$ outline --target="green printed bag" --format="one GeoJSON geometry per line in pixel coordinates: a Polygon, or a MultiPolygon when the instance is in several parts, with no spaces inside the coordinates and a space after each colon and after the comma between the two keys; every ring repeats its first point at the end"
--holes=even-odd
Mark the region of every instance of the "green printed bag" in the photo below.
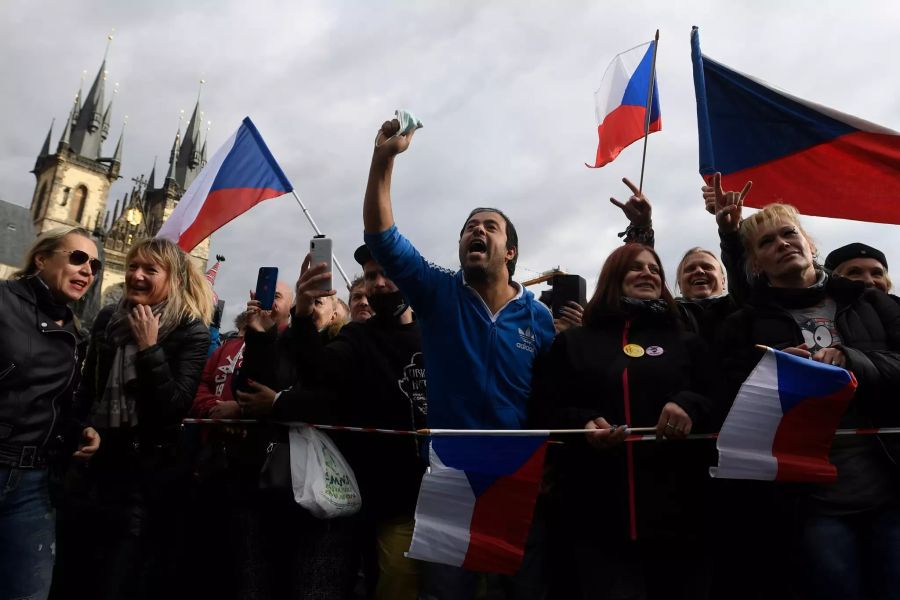
{"type": "Polygon", "coordinates": [[[313,427],[304,425],[292,427],[289,432],[289,441],[291,465],[291,478],[295,501],[310,512],[314,517],[325,519],[355,514],[360,510],[362,502],[358,485],[352,469],[329,436],[313,427]]]}

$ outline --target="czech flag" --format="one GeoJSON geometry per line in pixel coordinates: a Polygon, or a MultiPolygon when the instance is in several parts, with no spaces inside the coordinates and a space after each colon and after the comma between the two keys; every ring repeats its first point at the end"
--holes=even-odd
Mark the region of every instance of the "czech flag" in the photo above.
{"type": "Polygon", "coordinates": [[[421,484],[415,516],[415,528],[407,557],[461,567],[472,571],[511,574],[518,570],[522,561],[542,476],[547,440],[546,431],[540,435],[518,436],[434,436],[430,443],[430,467],[421,484]]]}
{"type": "Polygon", "coordinates": [[[586,167],[599,168],[614,160],[624,148],[643,137],[647,133],[661,131],[661,120],[658,87],[654,70],[654,58],[657,41],[651,41],[626,51],[614,57],[605,72],[599,88],[594,95],[599,141],[595,163],[586,167]],[[653,92],[649,122],[647,130],[647,107],[651,75],[654,79],[653,92]]]}
{"type": "Polygon", "coordinates": [[[722,184],[725,189],[741,189],[748,180],[753,180],[753,190],[746,204],[758,208],[774,202],[792,203],[802,214],[887,223],[900,224],[900,133],[774,89],[765,83],[737,72],[701,54],[698,29],[694,26],[691,39],[698,121],[700,173],[709,184],[715,171],[722,172],[722,184]]]}
{"type": "Polygon", "coordinates": [[[213,156],[186,191],[169,217],[162,226],[156,236],[176,242],[187,253],[219,228],[262,201],[290,193],[293,187],[272,155],[250,118],[246,117],[239,128],[213,156]]]}
{"type": "Polygon", "coordinates": [[[834,482],[837,475],[836,469],[827,459],[835,432],[857,386],[855,376],[847,370],[768,348],[739,391],[718,437],[717,444],[719,455],[718,468],[710,468],[710,475],[719,478],[815,482],[834,482]]]}

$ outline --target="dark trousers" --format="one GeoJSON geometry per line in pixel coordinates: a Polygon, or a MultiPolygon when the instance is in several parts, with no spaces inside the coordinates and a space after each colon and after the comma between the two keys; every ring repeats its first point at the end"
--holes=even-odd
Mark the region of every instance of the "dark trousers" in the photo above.
{"type": "Polygon", "coordinates": [[[900,506],[887,506],[879,509],[851,515],[833,516],[812,514],[805,517],[802,536],[807,565],[807,579],[810,597],[823,600],[873,600],[877,599],[894,600],[900,598],[900,506]]]}
{"type": "Polygon", "coordinates": [[[717,508],[713,520],[711,549],[714,553],[714,578],[711,596],[712,600],[794,600],[802,597],[800,590],[800,576],[802,569],[798,522],[798,489],[787,484],[774,482],[731,480],[713,480],[710,488],[717,508]]]}
{"type": "Polygon", "coordinates": [[[83,598],[88,589],[93,600],[120,600],[187,597],[184,568],[191,551],[186,545],[186,506],[190,501],[189,470],[170,452],[160,449],[139,455],[112,442],[86,465],[73,465],[67,475],[66,490],[59,506],[58,533],[58,557],[51,596],[54,600],[83,598]]]}
{"type": "Polygon", "coordinates": [[[273,493],[262,498],[258,521],[248,522],[249,527],[259,527],[263,543],[264,576],[257,582],[265,598],[300,600],[344,600],[352,598],[360,563],[360,548],[357,541],[357,519],[353,517],[324,520],[315,518],[297,504],[289,493],[273,493]]]}

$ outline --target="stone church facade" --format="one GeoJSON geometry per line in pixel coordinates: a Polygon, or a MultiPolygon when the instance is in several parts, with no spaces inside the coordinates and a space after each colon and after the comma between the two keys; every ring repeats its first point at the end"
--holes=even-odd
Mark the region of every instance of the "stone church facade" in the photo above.
{"type": "MultiPolygon", "coordinates": [[[[56,227],[79,225],[91,231],[102,250],[104,266],[101,281],[96,283],[83,312],[90,313],[120,297],[126,267],[124,260],[129,248],[137,241],[154,235],[171,213],[186,190],[206,163],[206,143],[201,132],[202,120],[198,98],[185,131],[178,129],[169,154],[168,167],[163,178],[157,174],[155,163],[148,178],[134,177],[132,191],[111,203],[110,188],[114,182],[122,177],[124,126],[111,153],[103,149],[109,135],[113,98],[106,99],[106,61],[105,57],[87,94],[79,89],[55,149],[51,152],[53,125],[47,134],[32,172],[37,178],[30,209],[30,219],[35,235],[56,227]]],[[[202,270],[206,269],[209,247],[208,238],[191,251],[192,258],[202,270]]]]}

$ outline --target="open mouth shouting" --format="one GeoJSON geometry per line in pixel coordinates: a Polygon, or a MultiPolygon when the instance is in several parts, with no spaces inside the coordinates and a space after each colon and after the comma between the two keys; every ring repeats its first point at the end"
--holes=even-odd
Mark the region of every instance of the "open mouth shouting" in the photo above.
{"type": "Polygon", "coordinates": [[[471,257],[474,255],[486,255],[487,251],[487,246],[485,241],[481,239],[476,238],[469,243],[467,250],[467,256],[471,257]]]}

